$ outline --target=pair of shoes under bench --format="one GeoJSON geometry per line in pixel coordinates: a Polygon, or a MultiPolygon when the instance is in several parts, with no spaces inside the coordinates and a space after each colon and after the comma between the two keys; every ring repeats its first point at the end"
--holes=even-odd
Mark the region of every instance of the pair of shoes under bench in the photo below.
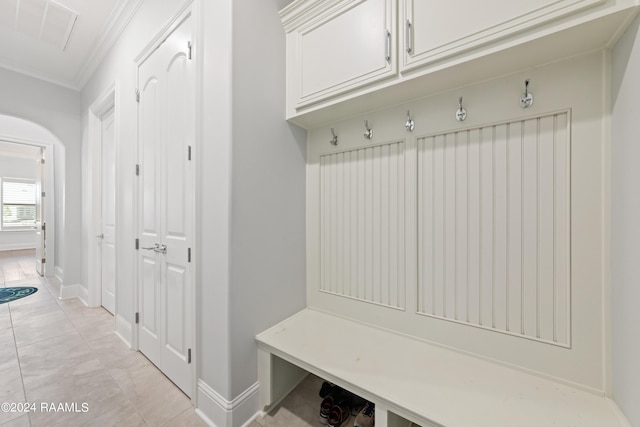
{"type": "Polygon", "coordinates": [[[323,399],[320,406],[320,423],[331,427],[339,427],[350,415],[352,394],[334,384],[324,381],[319,394],[323,399]]]}
{"type": "Polygon", "coordinates": [[[358,414],[354,422],[354,427],[373,427],[375,420],[375,405],[370,402],[366,402],[364,407],[362,409],[358,414]]]}
{"type": "Polygon", "coordinates": [[[334,395],[342,394],[342,389],[334,384],[324,381],[319,392],[320,397],[323,398],[320,407],[320,420],[321,424],[326,425],[329,423],[327,421],[330,411],[334,404],[334,395]]]}
{"type": "Polygon", "coordinates": [[[351,416],[351,406],[348,399],[342,398],[338,401],[331,395],[327,395],[321,403],[320,412],[320,421],[321,423],[330,427],[339,427],[351,416]]]}

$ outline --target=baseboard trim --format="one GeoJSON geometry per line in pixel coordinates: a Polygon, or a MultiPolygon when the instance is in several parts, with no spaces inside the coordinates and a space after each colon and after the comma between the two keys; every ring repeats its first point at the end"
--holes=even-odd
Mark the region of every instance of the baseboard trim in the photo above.
{"type": "Polygon", "coordinates": [[[262,411],[258,411],[245,422],[241,427],[248,427],[257,419],[261,416],[266,414],[262,411]]]}
{"type": "Polygon", "coordinates": [[[57,266],[56,265],[54,271],[54,275],[62,284],[64,277],[63,269],[61,267],[57,266]]]}
{"type": "Polygon", "coordinates": [[[80,299],[83,303],[83,304],[88,306],[87,301],[87,295],[88,297],[87,289],[80,284],[66,285],[62,284],[60,288],[60,292],[59,299],[64,300],[75,298],[80,299]]]}
{"type": "Polygon", "coordinates": [[[204,421],[207,426],[212,427],[218,427],[204,414],[203,410],[202,412],[199,408],[196,408],[195,411],[196,415],[197,415],[204,421]]]}
{"type": "Polygon", "coordinates": [[[115,331],[117,336],[131,349],[132,333],[132,328],[130,323],[120,315],[118,314],[115,319],[115,331]]]}
{"type": "Polygon", "coordinates": [[[209,425],[213,427],[246,427],[259,416],[259,384],[256,382],[234,399],[230,401],[226,399],[203,381],[199,380],[197,386],[197,408],[196,413],[209,425]]]}
{"type": "Polygon", "coordinates": [[[85,306],[89,307],[88,300],[89,302],[88,296],[88,292],[87,288],[81,285],[79,285],[80,287],[80,291],[78,297],[85,306]]]}
{"type": "Polygon", "coordinates": [[[232,401],[232,422],[230,427],[246,427],[258,416],[259,408],[259,384],[257,381],[232,401]]]}
{"type": "Polygon", "coordinates": [[[81,285],[77,284],[73,285],[66,285],[62,284],[60,288],[60,292],[59,299],[63,300],[75,298],[79,296],[81,291],[81,285]]]}

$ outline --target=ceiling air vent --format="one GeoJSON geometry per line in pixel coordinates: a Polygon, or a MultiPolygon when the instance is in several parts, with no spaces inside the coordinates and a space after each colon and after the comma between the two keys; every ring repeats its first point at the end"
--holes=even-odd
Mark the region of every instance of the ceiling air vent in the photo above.
{"type": "Polygon", "coordinates": [[[0,0],[3,18],[0,24],[11,28],[18,33],[31,37],[56,47],[63,51],[66,50],[78,16],[77,12],[53,0],[0,0]]]}

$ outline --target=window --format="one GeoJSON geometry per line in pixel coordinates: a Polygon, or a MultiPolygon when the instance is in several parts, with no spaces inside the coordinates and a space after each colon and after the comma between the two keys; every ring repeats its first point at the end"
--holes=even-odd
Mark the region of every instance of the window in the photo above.
{"type": "Polygon", "coordinates": [[[2,229],[34,228],[36,224],[36,185],[34,181],[8,178],[2,178],[2,229]]]}

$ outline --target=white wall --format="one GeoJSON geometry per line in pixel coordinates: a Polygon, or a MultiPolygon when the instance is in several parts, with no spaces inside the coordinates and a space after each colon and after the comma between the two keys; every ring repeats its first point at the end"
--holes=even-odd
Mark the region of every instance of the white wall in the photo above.
{"type": "MultiPolygon", "coordinates": [[[[284,118],[285,41],[278,11],[291,0],[249,1],[201,2],[201,43],[197,50],[201,55],[201,136],[197,198],[199,240],[198,247],[199,336],[200,379],[229,402],[257,382],[257,351],[254,339],[256,334],[305,306],[305,239],[304,230],[305,206],[305,132],[288,124],[284,118]]],[[[256,401],[248,412],[259,410],[256,401]]],[[[240,425],[244,420],[233,419],[233,425],[240,425]]]]}
{"type": "MultiPolygon", "coordinates": [[[[0,113],[28,120],[41,126],[52,133],[63,145],[54,149],[55,163],[56,232],[57,236],[55,249],[56,267],[64,271],[64,284],[80,284],[82,267],[80,262],[81,258],[81,161],[80,157],[81,141],[80,94],[75,91],[0,68],[0,113]]],[[[21,137],[14,128],[14,136],[21,137]]]]}
{"type": "Polygon", "coordinates": [[[640,323],[640,311],[638,307],[640,300],[640,265],[638,257],[640,253],[640,193],[638,185],[640,181],[640,169],[637,164],[640,159],[640,106],[637,101],[640,90],[640,17],[636,19],[616,45],[613,52],[612,81],[612,127],[613,131],[612,152],[612,237],[611,248],[613,337],[613,397],[633,425],[640,426],[640,337],[637,330],[640,323]]]}
{"type": "MultiPolygon", "coordinates": [[[[34,180],[38,180],[39,168],[35,160],[22,157],[13,157],[0,155],[0,178],[14,178],[34,180]]],[[[33,230],[20,230],[12,231],[0,230],[0,250],[28,249],[36,247],[36,232],[33,230]]]]}
{"type": "Polygon", "coordinates": [[[233,5],[233,115],[230,294],[231,348],[231,397],[236,397],[257,381],[257,352],[254,338],[256,334],[304,308],[306,299],[305,216],[306,132],[284,120],[285,104],[285,34],[277,11],[290,2],[280,0],[263,1],[247,0],[234,0],[233,5]]]}
{"type": "Polygon", "coordinates": [[[226,399],[231,400],[230,372],[229,325],[230,310],[229,297],[229,259],[231,211],[230,206],[231,195],[232,89],[232,0],[215,2],[201,1],[201,13],[199,23],[201,31],[200,44],[195,45],[196,55],[200,55],[198,79],[202,89],[199,100],[202,113],[198,115],[200,136],[196,157],[198,175],[196,185],[197,234],[203,237],[197,239],[196,258],[198,267],[196,274],[198,301],[197,335],[198,339],[198,367],[200,371],[200,379],[226,399]]]}

